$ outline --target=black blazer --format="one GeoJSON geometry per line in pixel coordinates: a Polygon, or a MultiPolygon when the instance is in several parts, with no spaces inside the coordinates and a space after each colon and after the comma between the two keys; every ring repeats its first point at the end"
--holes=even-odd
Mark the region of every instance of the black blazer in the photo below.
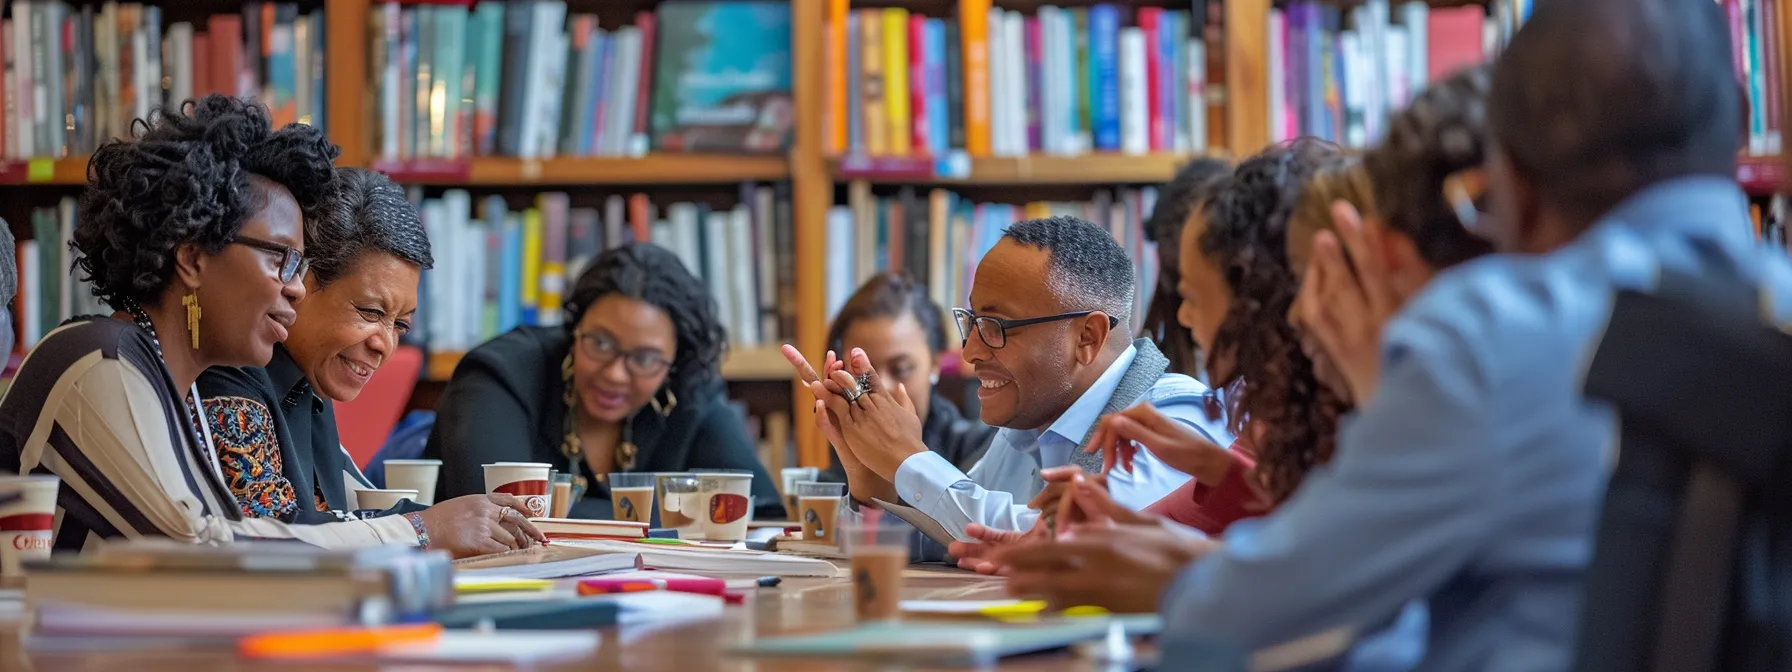
{"type": "MultiPolygon", "coordinates": [[[[571,346],[571,337],[562,327],[520,327],[475,348],[461,360],[437,405],[437,417],[423,455],[444,461],[437,498],[485,492],[482,465],[502,461],[548,462],[561,471],[570,471],[570,462],[561,452],[566,414],[561,366],[571,346]]],[[[751,469],[757,519],[781,519],[784,513],[775,482],[758,460],[754,443],[737,413],[726,402],[725,383],[718,379],[703,384],[691,394],[681,394],[671,417],[644,409],[632,418],[633,441],[639,449],[636,472],[678,472],[696,469],[751,469]]],[[[572,517],[610,520],[612,512],[607,488],[593,480],[584,497],[573,505],[572,517]]]]}
{"type": "MultiPolygon", "coordinates": [[[[983,424],[977,419],[964,417],[960,409],[935,391],[930,391],[930,404],[928,416],[923,423],[923,443],[932,451],[939,454],[966,474],[982,458],[998,429],[983,424]]],[[[830,450],[831,466],[821,475],[820,480],[830,482],[846,482],[846,475],[837,453],[830,450]]]]}

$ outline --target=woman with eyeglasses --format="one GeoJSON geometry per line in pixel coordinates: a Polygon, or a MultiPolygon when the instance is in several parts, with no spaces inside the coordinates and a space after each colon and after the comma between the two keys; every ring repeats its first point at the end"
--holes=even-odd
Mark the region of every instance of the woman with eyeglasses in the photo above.
{"type": "Polygon", "coordinates": [[[507,461],[545,462],[572,476],[583,496],[571,506],[572,517],[610,520],[612,511],[604,477],[618,472],[680,472],[701,469],[751,470],[758,519],[780,519],[784,514],[775,483],[762,466],[740,415],[728,404],[718,367],[726,342],[713,297],[668,249],[636,242],[603,252],[577,280],[566,303],[564,327],[521,327],[477,347],[463,358],[442,396],[424,455],[444,460],[439,495],[455,496],[485,492],[482,465],[507,461]]]}
{"type": "Polygon", "coordinates": [[[310,524],[414,513],[418,523],[430,536],[430,546],[462,557],[526,547],[540,538],[520,500],[508,494],[471,495],[425,507],[406,500],[388,510],[361,510],[353,490],[372,487],[340,445],[332,401],[353,401],[409,329],[416,309],[420,272],[434,263],[422,222],[400,187],[375,171],[341,167],[336,195],[306,230],[307,253],[297,272],[307,290],[283,343],[274,345],[272,361],[261,367],[212,367],[198,379],[207,422],[217,448],[221,472],[244,516],[310,524]]]}
{"type": "Polygon", "coordinates": [[[44,337],[21,366],[0,408],[0,471],[48,474],[61,477],[53,548],[78,551],[104,538],[162,536],[195,543],[225,543],[239,538],[294,539],[322,546],[428,543],[422,527],[404,516],[300,526],[269,518],[245,518],[219,471],[213,434],[201,417],[195,381],[208,366],[265,366],[291,327],[306,289],[302,282],[306,220],[318,216],[337,186],[332,163],[338,152],[315,127],[294,125],[275,131],[264,106],[216,94],[157,112],[134,125],[133,138],[106,142],[92,155],[72,247],[95,295],[116,310],[112,315],[74,318],[44,337]]]}

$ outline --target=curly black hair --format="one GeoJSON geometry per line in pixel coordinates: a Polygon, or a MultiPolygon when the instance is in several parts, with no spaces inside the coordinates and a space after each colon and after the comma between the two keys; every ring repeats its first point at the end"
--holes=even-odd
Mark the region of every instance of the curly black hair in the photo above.
{"type": "Polygon", "coordinates": [[[1242,162],[1214,198],[1200,243],[1200,251],[1216,262],[1233,295],[1230,309],[1218,329],[1207,365],[1215,388],[1225,388],[1229,422],[1234,433],[1250,437],[1257,459],[1256,479],[1274,502],[1290,496],[1310,468],[1330,459],[1338,420],[1348,405],[1315,378],[1312,361],[1303,353],[1297,333],[1285,317],[1299,289],[1286,254],[1286,225],[1305,181],[1321,169],[1341,162],[1343,155],[1335,145],[1306,137],[1272,147],[1242,162]]]}
{"type": "Polygon", "coordinates": [[[1493,251],[1489,242],[1470,233],[1444,197],[1444,180],[1455,172],[1481,167],[1487,152],[1486,108],[1491,85],[1491,66],[1466,69],[1428,86],[1414,98],[1407,109],[1392,118],[1384,143],[1367,153],[1362,162],[1373,186],[1374,200],[1387,226],[1412,239],[1421,257],[1434,268],[1448,267],[1493,251]]]}
{"type": "Polygon", "coordinates": [[[566,316],[565,327],[569,333],[577,327],[587,310],[602,297],[614,293],[655,306],[668,314],[674,327],[677,347],[669,375],[675,393],[690,393],[718,375],[720,360],[726,350],[727,336],[717,317],[717,304],[704,285],[685,268],[675,254],[664,248],[649,243],[632,243],[608,250],[596,257],[576,281],[564,306],[566,316]]]}
{"type": "Polygon", "coordinates": [[[1194,375],[1199,365],[1192,333],[1176,319],[1182,299],[1177,289],[1180,278],[1179,240],[1181,231],[1191,215],[1207,204],[1221,180],[1230,170],[1229,164],[1220,159],[1200,158],[1184,164],[1167,184],[1163,186],[1145,228],[1145,236],[1156,244],[1159,265],[1158,278],[1141,327],[1141,335],[1157,342],[1169,361],[1169,371],[1194,375]]]}
{"type": "Polygon", "coordinates": [[[843,305],[830,325],[826,340],[828,347],[838,352],[843,352],[843,337],[846,330],[857,321],[876,318],[896,318],[906,314],[914,318],[921,328],[930,350],[936,357],[947,349],[942,308],[929,297],[926,289],[905,274],[895,273],[882,273],[873,277],[858,289],[843,305]]]}
{"type": "Polygon", "coordinates": [[[1071,216],[1055,216],[1018,222],[1006,229],[1002,235],[1024,246],[1045,250],[1049,255],[1048,275],[1058,291],[1073,304],[1065,307],[1071,310],[1100,310],[1124,324],[1130,320],[1136,288],[1136,280],[1131,260],[1109,232],[1086,220],[1071,216]]]}
{"type": "Polygon", "coordinates": [[[173,278],[176,250],[191,243],[210,254],[221,250],[245,222],[268,205],[267,187],[250,180],[254,175],[290,190],[308,223],[314,221],[336,190],[334,160],[340,151],[316,128],[295,123],[274,131],[268,110],[260,104],[216,94],[172,108],[157,108],[148,119],[133,120],[131,139],[109,141],[96,149],[88,164],[88,184],[79,202],[78,224],[72,233],[72,248],[79,253],[78,263],[95,296],[120,311],[130,302],[154,305],[173,278]]]}
{"type": "Polygon", "coordinates": [[[374,252],[388,254],[421,270],[433,268],[433,260],[430,243],[416,208],[406,199],[403,189],[381,173],[359,168],[339,168],[337,172],[340,185],[325,214],[306,229],[306,253],[312,275],[320,287],[332,283],[355,264],[363,253],[374,252]]]}

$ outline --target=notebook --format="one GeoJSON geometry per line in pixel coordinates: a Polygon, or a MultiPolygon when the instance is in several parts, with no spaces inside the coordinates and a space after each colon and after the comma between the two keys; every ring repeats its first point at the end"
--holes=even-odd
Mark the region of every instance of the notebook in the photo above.
{"type": "MultiPolygon", "coordinates": [[[[501,577],[515,579],[546,579],[590,575],[638,568],[639,556],[628,548],[614,549],[579,546],[582,540],[558,543],[479,556],[453,561],[452,565],[457,577],[501,577]]],[[[623,542],[598,542],[603,543],[627,543],[623,542]]]]}
{"type": "Polygon", "coordinates": [[[833,563],[817,559],[746,550],[612,540],[569,540],[558,543],[553,547],[573,547],[613,553],[634,553],[640,556],[639,567],[706,574],[741,574],[757,576],[804,577],[834,578],[840,572],[833,563]]]}
{"type": "MultiPolygon", "coordinates": [[[[980,625],[969,623],[936,623],[892,622],[865,624],[851,629],[818,634],[760,639],[731,650],[736,654],[781,657],[831,657],[897,662],[921,666],[979,667],[992,665],[1001,658],[1063,648],[1075,643],[1105,638],[1113,619],[1091,618],[1049,622],[1037,625],[980,625]]],[[[1158,628],[1156,621],[1128,619],[1122,623],[1137,622],[1138,628],[1127,624],[1126,634],[1134,636],[1154,633],[1158,628]]]]}
{"type": "Polygon", "coordinates": [[[540,531],[552,540],[580,538],[644,538],[648,536],[649,525],[645,523],[578,519],[550,518],[531,518],[530,522],[540,531]]]}

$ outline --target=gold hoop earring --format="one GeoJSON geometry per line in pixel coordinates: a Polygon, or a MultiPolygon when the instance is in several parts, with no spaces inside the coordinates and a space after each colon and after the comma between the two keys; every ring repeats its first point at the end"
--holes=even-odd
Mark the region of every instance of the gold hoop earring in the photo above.
{"type": "Polygon", "coordinates": [[[199,326],[203,312],[199,305],[196,290],[182,297],[182,302],[186,310],[187,324],[192,349],[197,350],[200,346],[199,326]]]}
{"type": "Polygon", "coordinates": [[[665,417],[669,417],[674,411],[678,403],[677,398],[670,388],[664,388],[664,392],[667,399],[663,404],[659,399],[657,395],[650,398],[649,403],[653,410],[665,417]]]}

